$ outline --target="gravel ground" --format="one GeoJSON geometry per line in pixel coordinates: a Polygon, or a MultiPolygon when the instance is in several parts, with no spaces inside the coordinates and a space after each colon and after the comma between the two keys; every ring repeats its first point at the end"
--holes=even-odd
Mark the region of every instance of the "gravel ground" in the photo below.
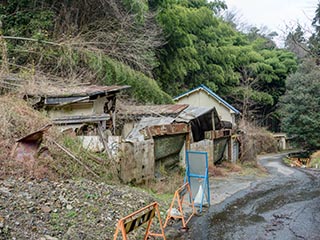
{"type": "MultiPolygon", "coordinates": [[[[130,187],[121,185],[109,185],[105,183],[98,183],[87,180],[76,181],[68,180],[56,182],[44,180],[26,180],[22,178],[18,179],[9,178],[5,180],[0,180],[0,240],[5,239],[56,240],[65,239],[69,240],[86,239],[94,240],[97,239],[113,239],[113,235],[115,231],[118,220],[151,203],[157,201],[160,205],[160,211],[163,223],[164,222],[171,199],[165,202],[140,189],[130,187]]],[[[248,175],[244,176],[237,173],[232,173],[225,177],[210,177],[211,199],[212,205],[218,204],[242,189],[248,188],[252,182],[256,181],[259,177],[252,175],[248,175]]],[[[185,239],[181,234],[181,223],[177,222],[165,229],[167,239],[185,239]]],[[[129,239],[143,239],[144,231],[143,227],[129,234],[129,239]]],[[[194,217],[189,225],[190,229],[194,228],[192,223],[209,210],[205,207],[203,213],[194,217]]],[[[155,220],[153,226],[159,226],[155,220]]]]}
{"type": "MultiPolygon", "coordinates": [[[[24,179],[9,179],[0,181],[0,239],[28,239],[45,240],[68,239],[112,239],[118,220],[123,217],[157,200],[142,190],[123,186],[113,186],[102,183],[96,183],[88,180],[55,182],[34,180],[29,182],[24,179]]],[[[160,209],[163,220],[165,217],[165,207],[160,203],[160,209]]],[[[143,234],[138,232],[129,239],[140,239],[138,236],[143,234]]]]}

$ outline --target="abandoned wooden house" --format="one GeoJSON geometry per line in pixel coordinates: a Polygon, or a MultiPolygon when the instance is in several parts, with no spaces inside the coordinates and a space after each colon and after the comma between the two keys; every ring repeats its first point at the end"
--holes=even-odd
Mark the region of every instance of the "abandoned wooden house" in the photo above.
{"type": "Polygon", "coordinates": [[[32,101],[35,108],[45,110],[54,124],[58,125],[61,130],[71,132],[81,138],[84,147],[94,151],[101,151],[106,150],[109,155],[117,158],[119,165],[121,179],[125,182],[143,182],[154,178],[162,167],[169,169],[180,165],[185,166],[185,150],[198,150],[208,152],[210,163],[221,160],[228,145],[230,153],[231,129],[220,118],[215,106],[190,106],[186,104],[130,106],[116,101],[117,93],[130,87],[128,86],[90,86],[63,88],[46,88],[36,93],[28,94],[24,97],[32,101]]]}
{"type": "Polygon", "coordinates": [[[146,181],[155,177],[161,165],[168,168],[179,165],[179,157],[185,143],[189,138],[189,129],[188,124],[175,122],[174,119],[181,111],[188,107],[188,105],[156,105],[132,106],[123,104],[119,106],[117,115],[119,131],[122,137],[122,151],[126,154],[121,160],[120,172],[121,178],[124,182],[139,182],[146,181]],[[132,171],[124,171],[129,168],[132,171]]]}
{"type": "Polygon", "coordinates": [[[57,124],[62,131],[72,131],[82,139],[84,147],[91,149],[95,151],[100,151],[106,147],[101,137],[106,131],[110,132],[110,135],[114,133],[115,127],[115,117],[116,95],[121,91],[130,87],[128,86],[108,86],[82,85],[84,86],[67,87],[69,86],[61,87],[52,86],[39,89],[25,95],[25,99],[32,101],[34,108],[41,110],[45,110],[52,121],[56,126],[57,124]]]}
{"type": "MultiPolygon", "coordinates": [[[[239,155],[239,143],[236,136],[235,132],[237,125],[237,119],[240,115],[240,111],[239,111],[219,96],[206,86],[202,84],[196,88],[189,91],[178,96],[174,99],[176,103],[181,104],[189,104],[190,106],[205,107],[213,107],[215,108],[222,123],[222,128],[230,128],[231,132],[229,139],[222,141],[221,139],[220,143],[216,143],[216,149],[221,148],[221,147],[226,149],[224,154],[227,159],[234,162],[238,159],[239,155]]],[[[207,136],[213,140],[213,136],[207,136]]]]}
{"type": "Polygon", "coordinates": [[[217,145],[214,148],[214,142],[218,142],[223,139],[226,144],[231,132],[229,129],[224,129],[215,108],[189,106],[185,104],[177,104],[175,105],[130,106],[126,105],[118,109],[118,115],[117,119],[122,122],[123,151],[127,154],[121,161],[121,169],[131,169],[131,171],[120,171],[124,174],[120,177],[126,182],[134,181],[139,182],[153,178],[158,174],[160,168],[173,168],[185,164],[185,151],[190,149],[195,150],[208,151],[210,164],[214,163],[215,155],[219,156],[225,150],[217,145]]]}

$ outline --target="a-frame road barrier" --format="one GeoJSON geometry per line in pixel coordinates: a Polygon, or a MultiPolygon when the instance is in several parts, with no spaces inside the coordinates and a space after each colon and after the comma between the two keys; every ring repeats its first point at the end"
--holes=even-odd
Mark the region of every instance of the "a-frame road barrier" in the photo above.
{"type": "Polygon", "coordinates": [[[144,240],[146,240],[151,236],[156,237],[160,237],[166,240],[163,227],[162,224],[159,210],[157,201],[125,217],[119,220],[117,226],[114,236],[114,240],[116,240],[119,232],[121,231],[122,237],[123,240],[128,240],[128,236],[127,235],[131,232],[132,232],[147,222],[147,226],[146,231],[144,236],[144,240]],[[159,222],[161,233],[152,233],[151,234],[150,229],[152,222],[155,217],[157,217],[159,222]]]}
{"type": "Polygon", "coordinates": [[[181,187],[177,189],[175,193],[169,209],[167,215],[164,225],[164,229],[167,226],[170,219],[181,219],[182,221],[182,228],[187,228],[188,223],[196,212],[193,201],[192,196],[192,195],[189,183],[184,183],[181,187]],[[186,209],[184,208],[188,208],[189,207],[187,210],[191,211],[189,217],[187,217],[186,209]],[[185,197],[189,198],[187,199],[189,200],[185,200],[185,197]],[[174,211],[172,210],[176,210],[176,212],[174,211]]]}

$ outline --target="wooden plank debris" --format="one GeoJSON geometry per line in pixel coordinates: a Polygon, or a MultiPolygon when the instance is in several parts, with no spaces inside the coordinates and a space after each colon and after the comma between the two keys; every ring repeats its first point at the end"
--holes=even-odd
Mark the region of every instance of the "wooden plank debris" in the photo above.
{"type": "Polygon", "coordinates": [[[53,143],[68,155],[78,163],[82,166],[95,177],[98,178],[100,177],[92,170],[79,159],[73,154],[72,155],[71,151],[61,145],[52,139],[49,139],[49,141],[53,142],[53,143]]]}

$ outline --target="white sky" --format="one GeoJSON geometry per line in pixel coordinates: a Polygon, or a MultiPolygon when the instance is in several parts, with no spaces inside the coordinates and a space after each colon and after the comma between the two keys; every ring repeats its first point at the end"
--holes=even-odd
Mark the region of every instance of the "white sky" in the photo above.
{"type": "Polygon", "coordinates": [[[298,22],[303,26],[306,31],[311,31],[311,23],[314,16],[317,5],[319,0],[249,0],[225,0],[229,10],[236,11],[238,16],[241,17],[241,21],[258,27],[259,28],[262,26],[266,26],[272,31],[276,31],[280,35],[284,36],[286,31],[286,26],[293,27],[298,22]]]}

